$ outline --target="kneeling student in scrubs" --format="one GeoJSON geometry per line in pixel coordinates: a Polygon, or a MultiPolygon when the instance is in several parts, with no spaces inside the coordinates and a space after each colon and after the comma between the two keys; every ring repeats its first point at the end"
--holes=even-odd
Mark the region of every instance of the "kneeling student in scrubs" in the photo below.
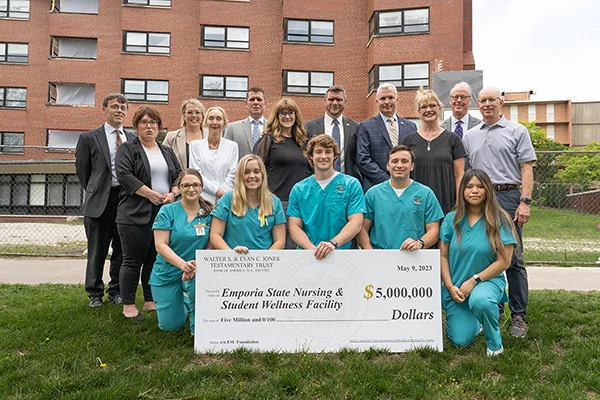
{"type": "Polygon", "coordinates": [[[361,231],[357,237],[360,247],[364,249],[398,249],[411,251],[427,248],[437,243],[439,232],[439,220],[444,217],[442,209],[433,191],[428,187],[410,179],[410,174],[414,167],[414,152],[406,146],[398,145],[390,150],[386,167],[390,175],[390,179],[374,186],[368,190],[365,196],[366,212],[361,231]]]}
{"type": "Polygon", "coordinates": [[[306,154],[311,166],[315,169],[315,174],[297,183],[291,190],[287,213],[289,217],[289,231],[292,238],[301,248],[315,251],[314,255],[318,259],[323,259],[332,251],[336,249],[350,249],[352,240],[360,231],[363,221],[363,214],[365,210],[364,198],[361,185],[357,179],[353,177],[334,170],[334,163],[340,155],[339,147],[333,138],[325,134],[321,134],[311,139],[306,148],[306,154]]]}
{"type": "Polygon", "coordinates": [[[446,328],[449,339],[458,346],[466,346],[473,342],[478,333],[482,330],[487,343],[487,356],[495,356],[503,352],[503,348],[498,319],[499,313],[498,305],[507,301],[506,292],[506,281],[503,272],[509,267],[517,236],[514,225],[510,217],[500,206],[495,197],[492,184],[489,177],[483,170],[474,169],[465,173],[459,187],[456,210],[448,213],[442,225],[440,236],[442,287],[442,306],[446,312],[446,328]]]}
{"type": "Polygon", "coordinates": [[[203,182],[201,175],[196,169],[186,169],[179,175],[178,186],[181,200],[163,206],[158,213],[153,225],[155,245],[158,254],[152,272],[149,283],[156,306],[159,328],[167,331],[177,329],[185,325],[188,314],[190,314],[190,330],[194,334],[196,250],[205,249],[209,244],[212,204],[201,197],[203,182]]]}
{"type": "Polygon", "coordinates": [[[246,253],[250,250],[284,249],[285,243],[285,216],[280,199],[271,193],[268,188],[265,165],[260,158],[253,154],[248,154],[239,161],[237,168],[233,192],[225,193],[212,213],[213,219],[211,233],[211,243],[215,249],[222,250],[232,249],[239,253],[246,253]]]}

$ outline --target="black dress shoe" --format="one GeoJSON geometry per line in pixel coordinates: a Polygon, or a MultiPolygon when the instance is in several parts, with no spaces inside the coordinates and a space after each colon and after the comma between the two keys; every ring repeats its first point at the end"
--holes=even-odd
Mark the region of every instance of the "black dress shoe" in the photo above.
{"type": "Polygon", "coordinates": [[[124,317],[127,319],[132,321],[133,322],[142,322],[146,320],[146,319],[143,314],[139,313],[135,316],[131,317],[124,317]]]}
{"type": "Polygon", "coordinates": [[[104,303],[103,305],[102,298],[100,297],[92,297],[90,298],[89,307],[94,308],[98,308],[103,307],[104,303]]]}
{"type": "Polygon", "coordinates": [[[113,296],[111,295],[108,296],[108,300],[112,302],[113,304],[118,305],[122,304],[122,298],[120,294],[117,294],[113,296]]]}

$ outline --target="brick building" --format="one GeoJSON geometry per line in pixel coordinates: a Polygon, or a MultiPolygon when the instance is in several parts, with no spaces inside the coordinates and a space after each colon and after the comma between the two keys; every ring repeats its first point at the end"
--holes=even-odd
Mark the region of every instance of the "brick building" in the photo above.
{"type": "Polygon", "coordinates": [[[344,85],[348,94],[347,116],[360,121],[377,113],[373,91],[380,83],[391,82],[399,88],[399,113],[407,118],[416,117],[413,102],[416,87],[430,85],[433,71],[469,70],[475,67],[472,51],[472,0],[348,0],[334,2],[315,0],[0,0],[0,144],[14,144],[47,148],[0,148],[0,213],[15,213],[17,208],[30,209],[34,183],[45,196],[34,202],[46,213],[67,213],[81,203],[82,193],[72,193],[74,176],[66,172],[55,180],[63,183],[62,200],[58,190],[50,190],[50,174],[61,159],[70,159],[79,133],[99,126],[104,121],[100,108],[103,97],[110,92],[122,92],[131,100],[129,120],[140,104],[151,103],[162,113],[165,127],[172,131],[180,125],[179,107],[182,99],[199,96],[205,106],[220,105],[226,109],[231,122],[246,116],[243,98],[248,87],[263,87],[267,96],[268,108],[282,96],[290,96],[299,103],[306,121],[324,113],[322,94],[330,84],[344,85]],[[37,167],[28,166],[28,160],[36,160],[37,167]]]}

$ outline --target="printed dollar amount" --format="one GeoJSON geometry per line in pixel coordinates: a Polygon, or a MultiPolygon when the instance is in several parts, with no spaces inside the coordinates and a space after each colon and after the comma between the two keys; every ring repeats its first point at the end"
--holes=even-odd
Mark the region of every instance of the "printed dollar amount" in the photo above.
{"type": "Polygon", "coordinates": [[[395,298],[411,299],[416,298],[429,298],[433,297],[434,292],[432,287],[414,287],[410,288],[404,287],[389,287],[385,288],[379,287],[375,288],[372,284],[365,286],[365,293],[363,296],[366,300],[370,300],[372,298],[382,299],[395,298]]]}

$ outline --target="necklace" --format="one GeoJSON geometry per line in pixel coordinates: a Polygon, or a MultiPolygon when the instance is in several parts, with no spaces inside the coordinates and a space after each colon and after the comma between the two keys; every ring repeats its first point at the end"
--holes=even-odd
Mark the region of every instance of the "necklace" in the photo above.
{"type": "Polygon", "coordinates": [[[431,140],[426,140],[427,142],[427,151],[429,152],[431,149],[431,140]]]}

